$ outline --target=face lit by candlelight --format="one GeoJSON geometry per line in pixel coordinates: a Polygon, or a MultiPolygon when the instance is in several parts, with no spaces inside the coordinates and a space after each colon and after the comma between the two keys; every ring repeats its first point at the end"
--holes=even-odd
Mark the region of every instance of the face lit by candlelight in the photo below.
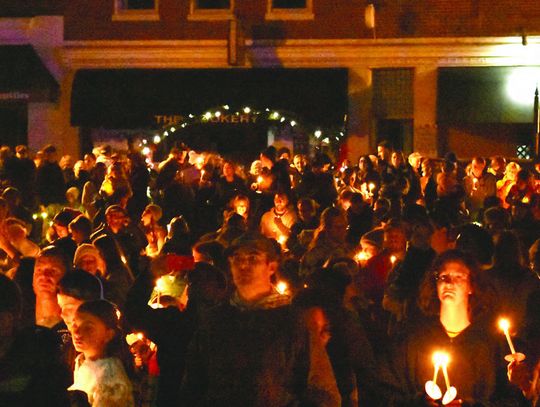
{"type": "Polygon", "coordinates": [[[437,276],[437,291],[438,297],[441,303],[450,302],[457,304],[463,303],[468,304],[468,300],[469,296],[472,292],[472,288],[470,280],[470,273],[467,267],[462,263],[453,261],[445,264],[437,276]]]}

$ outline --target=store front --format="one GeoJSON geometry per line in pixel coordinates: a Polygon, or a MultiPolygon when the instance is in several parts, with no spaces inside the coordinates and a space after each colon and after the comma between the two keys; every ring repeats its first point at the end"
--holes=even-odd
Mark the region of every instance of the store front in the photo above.
{"type": "Polygon", "coordinates": [[[469,67],[465,68],[439,68],[438,73],[438,95],[437,118],[441,151],[454,151],[460,157],[470,157],[476,155],[485,155],[485,151],[496,151],[501,155],[526,159],[532,157],[534,137],[534,93],[540,77],[540,67],[469,67]]]}
{"type": "Polygon", "coordinates": [[[145,69],[108,70],[81,70],[76,73],[73,84],[71,124],[81,128],[83,147],[96,142],[95,134],[111,134],[111,130],[117,130],[118,136],[126,135],[146,134],[151,137],[160,136],[172,126],[177,131],[175,136],[169,130],[167,136],[185,141],[201,149],[211,149],[228,155],[240,150],[249,155],[287,134],[292,148],[303,143],[297,133],[302,132],[305,137],[319,129],[324,134],[338,134],[343,131],[348,107],[348,78],[346,69],[168,69],[161,70],[145,69]]]}
{"type": "Polygon", "coordinates": [[[19,144],[28,144],[28,108],[30,103],[48,103],[55,102],[58,98],[59,86],[30,45],[10,45],[0,47],[0,144],[13,147],[19,144]]]}

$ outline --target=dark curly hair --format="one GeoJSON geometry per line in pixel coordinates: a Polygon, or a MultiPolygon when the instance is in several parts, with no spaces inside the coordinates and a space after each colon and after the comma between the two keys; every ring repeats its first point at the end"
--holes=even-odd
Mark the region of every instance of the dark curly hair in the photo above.
{"type": "Polygon", "coordinates": [[[480,274],[480,266],[473,256],[468,253],[455,249],[444,252],[435,258],[428,272],[425,274],[419,290],[418,305],[422,312],[429,316],[437,316],[440,312],[440,302],[437,292],[437,284],[436,279],[438,275],[447,264],[453,262],[462,263],[469,271],[469,277],[472,290],[469,301],[469,316],[473,321],[486,310],[488,305],[486,289],[482,281],[480,274]]]}

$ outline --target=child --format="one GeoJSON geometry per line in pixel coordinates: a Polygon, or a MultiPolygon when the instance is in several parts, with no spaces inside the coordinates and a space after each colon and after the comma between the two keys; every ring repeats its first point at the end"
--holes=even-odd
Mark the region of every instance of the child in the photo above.
{"type": "Polygon", "coordinates": [[[131,383],[119,358],[123,340],[119,326],[116,307],[106,300],[87,301],[80,305],[75,314],[71,331],[75,349],[82,353],[77,356],[74,373],[74,384],[67,390],[77,390],[84,391],[87,395],[89,404],[93,407],[134,407],[134,402],[131,383]]]}

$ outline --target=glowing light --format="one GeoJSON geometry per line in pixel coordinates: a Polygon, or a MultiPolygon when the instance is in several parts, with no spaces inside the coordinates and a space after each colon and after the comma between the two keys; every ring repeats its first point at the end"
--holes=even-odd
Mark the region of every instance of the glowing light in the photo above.
{"type": "Polygon", "coordinates": [[[395,255],[391,255],[390,258],[391,264],[394,265],[397,260],[397,257],[395,255]]]}
{"type": "Polygon", "coordinates": [[[220,111],[216,111],[214,115],[216,116],[214,117],[220,117],[221,116],[221,112],[220,111]]]}
{"type": "Polygon", "coordinates": [[[268,112],[271,110],[268,108],[266,108],[265,111],[268,112]]]}
{"type": "Polygon", "coordinates": [[[204,114],[204,118],[208,120],[209,119],[212,117],[212,113],[211,112],[207,112],[204,114]]]}
{"type": "Polygon", "coordinates": [[[149,147],[145,147],[142,149],[142,153],[145,155],[149,155],[151,151],[149,147]]]}
{"type": "Polygon", "coordinates": [[[41,213],[40,215],[42,219],[47,219],[48,215],[47,212],[41,212],[41,213]]]}
{"type": "Polygon", "coordinates": [[[143,145],[149,144],[147,143],[149,142],[145,139],[142,140],[143,145]]]}
{"type": "Polygon", "coordinates": [[[258,176],[257,179],[257,183],[259,184],[263,182],[263,178],[262,176],[258,176]]]}
{"type": "Polygon", "coordinates": [[[275,111],[271,114],[271,118],[274,119],[278,119],[280,116],[279,112],[275,111]]]}
{"type": "Polygon", "coordinates": [[[507,79],[507,84],[506,89],[508,95],[513,102],[520,105],[533,105],[534,97],[534,93],[537,85],[540,81],[540,68],[524,67],[520,67],[514,69],[507,79]]]}
{"type": "Polygon", "coordinates": [[[127,264],[127,260],[125,256],[123,255],[121,255],[121,261],[125,264],[127,264]]]}
{"type": "Polygon", "coordinates": [[[33,214],[32,217],[35,221],[39,216],[38,214],[33,214]]]}
{"type": "Polygon", "coordinates": [[[314,132],[314,136],[317,138],[320,138],[322,136],[322,132],[321,130],[317,130],[314,132]]]}
{"type": "Polygon", "coordinates": [[[276,286],[276,290],[277,290],[279,294],[284,295],[287,293],[288,289],[288,285],[287,283],[283,281],[279,281],[276,286]]]}
{"type": "Polygon", "coordinates": [[[448,354],[443,352],[434,352],[433,356],[432,357],[433,364],[437,366],[446,366],[450,363],[450,358],[448,354]]]}
{"type": "Polygon", "coordinates": [[[159,135],[155,135],[153,139],[154,143],[157,144],[161,142],[161,137],[159,135]]]}
{"type": "Polygon", "coordinates": [[[183,128],[185,128],[187,125],[188,124],[184,123],[180,126],[183,128]]]}
{"type": "Polygon", "coordinates": [[[357,262],[362,262],[368,260],[368,256],[367,255],[364,251],[361,251],[357,253],[354,258],[357,262]]]}
{"type": "Polygon", "coordinates": [[[284,245],[286,243],[287,239],[288,238],[284,235],[280,235],[277,240],[280,245],[284,245]]]}
{"type": "Polygon", "coordinates": [[[297,122],[293,120],[290,122],[291,127],[292,127],[296,126],[297,122]]]}
{"type": "Polygon", "coordinates": [[[249,114],[251,112],[251,108],[246,106],[246,107],[243,108],[243,112],[247,114],[249,114]]]}
{"type": "Polygon", "coordinates": [[[141,333],[137,333],[136,336],[138,340],[142,340],[144,339],[144,335],[141,333]]]}
{"type": "Polygon", "coordinates": [[[230,109],[229,105],[223,105],[223,107],[225,110],[229,110],[230,109]]]}
{"type": "Polygon", "coordinates": [[[282,123],[286,120],[285,117],[282,117],[280,120],[281,124],[282,123]]]}
{"type": "Polygon", "coordinates": [[[327,137],[323,139],[322,142],[328,144],[330,141],[328,137],[327,137]]]}
{"type": "Polygon", "coordinates": [[[165,282],[162,276],[156,280],[155,290],[158,292],[163,292],[165,288],[165,282]]]}
{"type": "Polygon", "coordinates": [[[189,114],[188,116],[189,118],[193,118],[195,116],[193,114],[189,114]]]}
{"type": "Polygon", "coordinates": [[[171,127],[170,130],[171,132],[175,132],[176,130],[176,128],[175,127],[171,127]]]}
{"type": "Polygon", "coordinates": [[[169,134],[166,130],[163,134],[165,137],[169,135],[169,134]]]}

